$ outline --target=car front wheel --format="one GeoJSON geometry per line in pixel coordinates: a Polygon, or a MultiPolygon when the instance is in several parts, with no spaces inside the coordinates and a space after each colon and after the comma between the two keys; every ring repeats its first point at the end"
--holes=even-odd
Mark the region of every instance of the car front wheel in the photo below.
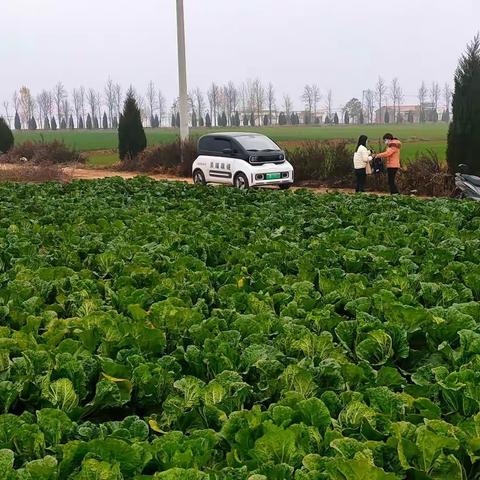
{"type": "Polygon", "coordinates": [[[234,186],[239,189],[244,190],[249,188],[249,183],[247,178],[243,173],[239,173],[235,176],[234,181],[234,186]]]}
{"type": "Polygon", "coordinates": [[[199,185],[204,185],[206,184],[205,177],[202,171],[198,169],[194,171],[193,176],[193,180],[194,184],[199,185]]]}
{"type": "Polygon", "coordinates": [[[280,184],[279,187],[282,190],[288,190],[291,186],[291,184],[280,184]]]}

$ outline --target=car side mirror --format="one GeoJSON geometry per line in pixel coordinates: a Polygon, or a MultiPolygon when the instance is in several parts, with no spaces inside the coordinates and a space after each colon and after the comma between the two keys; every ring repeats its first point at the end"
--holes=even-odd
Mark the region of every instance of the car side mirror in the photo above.
{"type": "Polygon", "coordinates": [[[223,149],[222,153],[225,155],[231,155],[233,154],[233,150],[230,148],[227,148],[223,149]]]}

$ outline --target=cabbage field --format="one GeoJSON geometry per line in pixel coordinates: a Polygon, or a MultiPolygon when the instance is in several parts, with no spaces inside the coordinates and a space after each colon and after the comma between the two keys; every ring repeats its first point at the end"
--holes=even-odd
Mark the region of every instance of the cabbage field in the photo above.
{"type": "Polygon", "coordinates": [[[115,480],[126,479],[201,480],[308,480],[479,479],[480,473],[480,207],[473,202],[338,194],[318,195],[308,192],[250,191],[157,182],[142,177],[127,181],[117,179],[36,185],[0,185],[0,471],[1,480],[115,480]]]}

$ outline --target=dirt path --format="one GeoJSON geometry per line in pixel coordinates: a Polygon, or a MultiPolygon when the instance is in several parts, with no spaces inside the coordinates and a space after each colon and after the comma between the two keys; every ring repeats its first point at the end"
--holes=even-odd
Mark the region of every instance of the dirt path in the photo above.
{"type": "MultiPolygon", "coordinates": [[[[65,171],[75,179],[93,180],[96,179],[108,178],[117,176],[126,179],[134,178],[134,177],[142,175],[147,175],[137,172],[115,171],[104,169],[78,168],[66,168],[65,171]]],[[[192,183],[192,179],[185,177],[177,177],[165,174],[148,174],[147,176],[156,180],[179,181],[181,182],[192,183]]],[[[336,191],[341,191],[345,193],[353,193],[354,189],[340,189],[321,187],[303,187],[316,192],[319,193],[326,193],[336,191]]],[[[292,187],[293,191],[302,187],[296,187],[292,187]]]]}
{"type": "MultiPolygon", "coordinates": [[[[134,177],[142,175],[147,175],[137,172],[115,171],[104,169],[76,168],[67,168],[64,169],[66,173],[70,175],[75,179],[79,179],[92,180],[113,177],[117,176],[126,179],[134,178],[134,177]]],[[[148,174],[148,176],[156,180],[161,180],[180,181],[190,183],[193,181],[188,178],[176,177],[163,174],[148,174]]]]}
{"type": "MultiPolygon", "coordinates": [[[[91,180],[115,177],[120,177],[126,179],[130,179],[139,176],[147,176],[153,179],[158,180],[174,181],[179,182],[192,183],[192,178],[181,177],[165,174],[148,174],[137,172],[118,171],[98,168],[88,168],[66,167],[62,169],[69,178],[81,180],[91,180]]],[[[354,189],[344,188],[321,187],[305,185],[292,187],[291,190],[297,190],[302,188],[310,190],[317,193],[329,193],[333,192],[354,193],[354,189]]],[[[0,172],[3,170],[7,171],[14,170],[19,166],[11,164],[0,164],[0,172]]],[[[379,195],[386,195],[382,192],[367,192],[379,195]]],[[[31,181],[40,181],[38,180],[32,179],[31,181]]],[[[263,187],[266,188],[276,188],[274,187],[263,187]]]]}

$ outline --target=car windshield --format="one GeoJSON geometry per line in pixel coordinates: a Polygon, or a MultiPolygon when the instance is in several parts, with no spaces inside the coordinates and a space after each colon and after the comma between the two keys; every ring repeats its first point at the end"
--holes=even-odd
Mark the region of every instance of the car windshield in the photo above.
{"type": "Polygon", "coordinates": [[[248,151],[276,151],[281,149],[274,142],[267,137],[262,135],[244,135],[236,137],[236,140],[248,151]]]}

